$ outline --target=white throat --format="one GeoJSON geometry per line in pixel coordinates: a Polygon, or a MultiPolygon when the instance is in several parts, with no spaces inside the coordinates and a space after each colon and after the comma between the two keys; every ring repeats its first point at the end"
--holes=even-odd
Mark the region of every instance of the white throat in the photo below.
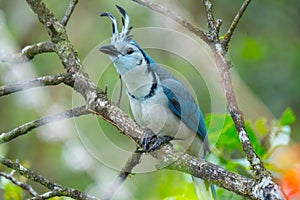
{"type": "Polygon", "coordinates": [[[122,75],[122,79],[123,79],[126,85],[128,92],[136,97],[143,97],[149,94],[150,91],[153,83],[153,76],[152,72],[148,71],[146,64],[141,66],[135,67],[135,68],[126,73],[127,74],[122,75]]]}

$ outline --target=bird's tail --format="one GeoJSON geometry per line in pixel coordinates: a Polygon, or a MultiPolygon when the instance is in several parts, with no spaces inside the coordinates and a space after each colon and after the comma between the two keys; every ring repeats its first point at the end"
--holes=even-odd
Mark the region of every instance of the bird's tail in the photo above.
{"type": "Polygon", "coordinates": [[[206,181],[202,179],[196,177],[192,177],[194,183],[194,187],[198,198],[200,200],[216,200],[216,195],[215,186],[213,185],[211,185],[206,181]]]}

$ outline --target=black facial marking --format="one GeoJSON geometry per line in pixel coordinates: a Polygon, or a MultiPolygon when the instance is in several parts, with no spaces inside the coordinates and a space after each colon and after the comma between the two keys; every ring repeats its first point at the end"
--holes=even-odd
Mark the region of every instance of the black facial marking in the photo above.
{"type": "Polygon", "coordinates": [[[129,55],[133,53],[134,53],[134,49],[130,47],[130,49],[129,47],[126,53],[129,55]]]}

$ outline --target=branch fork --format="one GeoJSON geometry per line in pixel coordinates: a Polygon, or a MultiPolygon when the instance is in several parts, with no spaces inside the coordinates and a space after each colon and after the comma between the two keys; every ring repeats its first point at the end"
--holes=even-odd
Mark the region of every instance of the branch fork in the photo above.
{"type": "MultiPolygon", "coordinates": [[[[231,62],[226,56],[228,49],[228,45],[240,19],[249,4],[251,0],[245,0],[225,35],[220,37],[220,29],[222,21],[218,19],[216,21],[213,12],[213,3],[209,0],[203,0],[206,12],[208,23],[208,32],[205,32],[182,17],[158,4],[153,3],[147,0],[131,0],[137,3],[169,17],[174,20],[199,37],[209,45],[214,53],[217,65],[221,78],[228,105],[228,110],[234,122],[246,156],[254,171],[252,179],[230,172],[218,166],[208,162],[178,151],[173,148],[171,144],[166,144],[151,152],[150,155],[157,159],[163,167],[188,173],[194,176],[207,180],[211,183],[246,197],[253,199],[285,199],[281,192],[279,187],[273,180],[271,174],[267,171],[262,162],[253,149],[246,130],[243,115],[238,106],[232,84],[230,74],[231,62]]],[[[65,28],[78,1],[79,0],[71,0],[63,18],[60,22],[41,0],[26,0],[48,32],[51,40],[26,47],[17,56],[21,58],[19,61],[24,62],[34,58],[37,54],[48,52],[55,52],[59,57],[66,71],[66,74],[46,77],[39,79],[35,79],[25,83],[25,89],[45,85],[56,85],[62,83],[70,87],[83,96],[87,104],[55,115],[42,118],[28,123],[6,133],[0,134],[1,142],[7,142],[27,133],[31,130],[45,124],[45,121],[57,120],[84,115],[85,114],[97,113],[109,122],[117,127],[121,132],[129,137],[136,142],[137,146],[141,145],[147,131],[141,127],[136,123],[117,106],[108,99],[103,91],[99,90],[84,71],[76,51],[68,38],[67,32],[65,28]],[[52,83],[51,79],[57,80],[52,83]]],[[[67,196],[79,199],[96,199],[79,191],[56,184],[28,169],[24,168],[8,159],[1,157],[0,163],[7,167],[15,170],[20,174],[47,187],[50,191],[37,197],[35,193],[31,191],[32,199],[46,199],[56,196],[67,196]]],[[[135,165],[139,163],[141,154],[135,154],[126,164],[119,176],[124,181],[135,165]]],[[[17,84],[0,87],[0,96],[9,94],[20,91],[24,89],[17,84]]],[[[3,172],[1,175],[13,181],[18,185],[29,191],[31,188],[26,188],[3,172]]],[[[106,196],[111,197],[112,193],[106,196]]]]}

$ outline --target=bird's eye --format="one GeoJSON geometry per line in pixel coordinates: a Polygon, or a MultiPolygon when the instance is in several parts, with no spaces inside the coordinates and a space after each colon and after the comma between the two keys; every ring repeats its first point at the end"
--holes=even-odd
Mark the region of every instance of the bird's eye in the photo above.
{"type": "Polygon", "coordinates": [[[128,56],[129,55],[133,53],[134,53],[134,49],[133,48],[129,48],[127,51],[128,56]]]}

